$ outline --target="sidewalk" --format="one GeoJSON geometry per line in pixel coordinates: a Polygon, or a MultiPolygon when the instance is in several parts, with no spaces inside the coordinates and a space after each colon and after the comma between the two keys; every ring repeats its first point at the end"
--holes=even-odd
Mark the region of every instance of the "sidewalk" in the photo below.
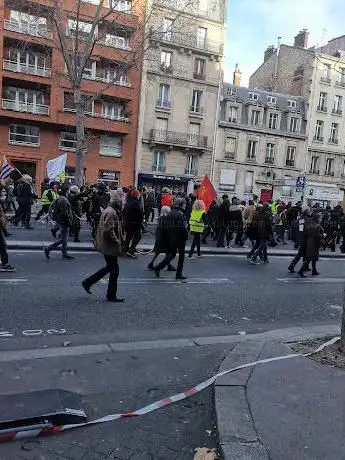
{"type": "MultiPolygon", "coordinates": [[[[345,440],[344,436],[345,416],[344,408],[345,400],[345,371],[316,363],[304,357],[273,362],[242,370],[218,379],[216,384],[215,393],[219,438],[225,460],[293,460],[340,460],[345,458],[345,440]]],[[[291,354],[292,350],[286,345],[279,342],[246,342],[237,345],[222,364],[221,371],[259,359],[291,354]]]]}

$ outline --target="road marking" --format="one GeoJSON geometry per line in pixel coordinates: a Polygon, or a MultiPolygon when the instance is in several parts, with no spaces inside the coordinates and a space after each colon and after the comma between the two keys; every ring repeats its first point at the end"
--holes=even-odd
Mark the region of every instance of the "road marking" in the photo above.
{"type": "MultiPolygon", "coordinates": [[[[169,279],[170,278],[119,278],[118,283],[121,284],[172,284],[222,284],[226,283],[227,284],[232,284],[235,282],[227,278],[214,278],[216,279],[208,278],[189,278],[184,281],[177,280],[173,278],[169,279]]],[[[103,279],[100,281],[104,284],[108,284],[108,279],[103,279]]]]}
{"type": "Polygon", "coordinates": [[[307,284],[314,283],[312,284],[331,283],[343,283],[345,282],[345,278],[322,278],[316,277],[314,278],[276,278],[277,281],[285,283],[288,283],[293,282],[291,283],[307,284]]]}
{"type": "Polygon", "coordinates": [[[11,284],[24,282],[28,282],[28,279],[22,278],[0,278],[0,283],[11,284]]]}
{"type": "Polygon", "coordinates": [[[12,337],[15,335],[7,331],[2,331],[4,332],[0,332],[0,338],[5,337],[5,338],[8,337],[12,337]]]}
{"type": "Polygon", "coordinates": [[[343,310],[343,307],[339,305],[332,305],[334,304],[326,305],[328,304],[324,305],[328,308],[330,308],[334,310],[341,311],[343,310]]]}
{"type": "Polygon", "coordinates": [[[52,329],[43,330],[41,329],[25,330],[21,331],[16,334],[12,332],[8,331],[0,331],[0,338],[5,338],[17,336],[21,335],[27,337],[41,336],[52,335],[62,335],[67,334],[67,330],[63,328],[57,329],[50,328],[52,329]]]}

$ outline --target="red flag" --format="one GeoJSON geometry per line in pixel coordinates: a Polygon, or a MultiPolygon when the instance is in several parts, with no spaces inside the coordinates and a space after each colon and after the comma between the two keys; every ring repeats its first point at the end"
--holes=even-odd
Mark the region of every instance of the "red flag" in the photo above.
{"type": "Polygon", "coordinates": [[[204,202],[206,210],[207,212],[212,202],[217,199],[217,194],[215,189],[213,185],[209,179],[208,176],[205,176],[201,183],[198,193],[198,199],[204,201],[204,202]]]}

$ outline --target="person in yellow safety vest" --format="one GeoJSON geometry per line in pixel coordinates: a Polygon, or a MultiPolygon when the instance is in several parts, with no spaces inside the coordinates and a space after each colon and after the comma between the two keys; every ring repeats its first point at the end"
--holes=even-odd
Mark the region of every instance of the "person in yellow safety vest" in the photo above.
{"type": "Polygon", "coordinates": [[[41,205],[42,205],[41,209],[37,215],[35,219],[35,220],[39,220],[43,215],[48,216],[49,210],[51,206],[54,201],[58,196],[58,195],[54,190],[53,188],[51,188],[44,190],[44,191],[41,198],[41,205]]]}
{"type": "Polygon", "coordinates": [[[201,242],[201,236],[204,231],[205,225],[207,222],[207,215],[205,211],[205,203],[201,200],[196,200],[193,205],[193,206],[189,222],[190,231],[193,236],[193,240],[189,254],[189,258],[192,258],[195,247],[197,247],[197,253],[198,257],[201,257],[201,252],[200,248],[201,242]]]}
{"type": "Polygon", "coordinates": [[[278,207],[280,206],[281,201],[279,200],[275,200],[271,205],[271,210],[273,215],[276,215],[278,211],[278,207]]]}

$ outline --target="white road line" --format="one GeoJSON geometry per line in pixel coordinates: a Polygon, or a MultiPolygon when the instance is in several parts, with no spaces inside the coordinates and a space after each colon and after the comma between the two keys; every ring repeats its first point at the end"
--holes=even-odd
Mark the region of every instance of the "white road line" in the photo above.
{"type": "MultiPolygon", "coordinates": [[[[221,284],[225,283],[228,284],[232,284],[235,282],[227,278],[218,278],[214,279],[206,278],[189,278],[185,281],[180,281],[173,278],[169,279],[170,278],[119,278],[118,283],[121,284],[157,284],[155,285],[162,284],[182,284],[180,283],[189,284],[221,284]]],[[[104,284],[108,284],[108,279],[103,279],[100,281],[104,284]]]]}
{"type": "Polygon", "coordinates": [[[321,278],[317,277],[313,278],[299,278],[293,277],[295,278],[276,278],[277,281],[285,283],[305,284],[309,284],[314,283],[312,284],[331,283],[343,283],[345,282],[345,278],[321,278]]]}
{"type": "Polygon", "coordinates": [[[1,278],[0,276],[0,283],[4,283],[9,284],[15,283],[28,282],[28,279],[20,278],[1,278]]]}

